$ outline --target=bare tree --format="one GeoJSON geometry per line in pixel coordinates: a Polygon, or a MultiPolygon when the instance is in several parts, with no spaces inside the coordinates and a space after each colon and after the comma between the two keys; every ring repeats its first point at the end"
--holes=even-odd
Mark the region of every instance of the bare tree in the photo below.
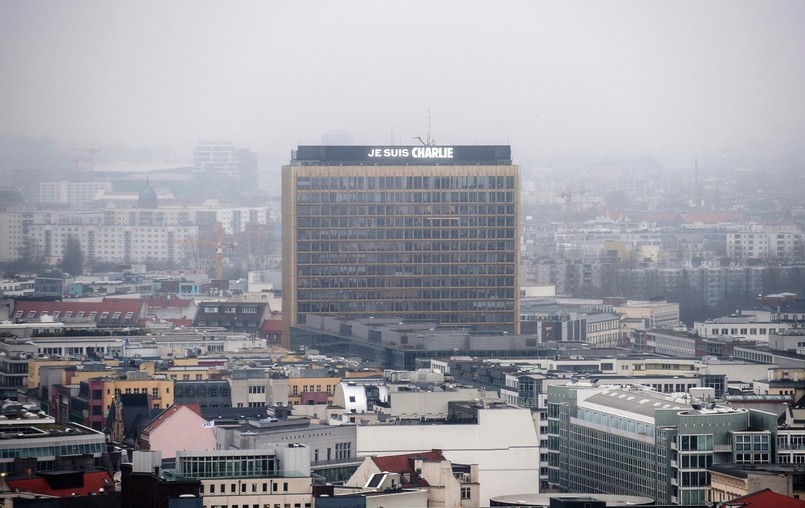
{"type": "Polygon", "coordinates": [[[80,275],[83,273],[84,263],[84,254],[82,250],[81,244],[79,239],[73,236],[69,236],[67,239],[63,258],[60,266],[63,271],[73,275],[80,275]]]}

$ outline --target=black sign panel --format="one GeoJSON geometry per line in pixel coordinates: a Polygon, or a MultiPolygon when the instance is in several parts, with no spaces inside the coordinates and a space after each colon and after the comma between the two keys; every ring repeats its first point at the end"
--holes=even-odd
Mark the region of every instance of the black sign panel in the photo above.
{"type": "Polygon", "coordinates": [[[432,146],[427,144],[417,146],[299,146],[293,156],[293,161],[298,164],[309,165],[465,165],[511,165],[511,147],[507,145],[460,145],[454,146],[446,145],[432,146]]]}

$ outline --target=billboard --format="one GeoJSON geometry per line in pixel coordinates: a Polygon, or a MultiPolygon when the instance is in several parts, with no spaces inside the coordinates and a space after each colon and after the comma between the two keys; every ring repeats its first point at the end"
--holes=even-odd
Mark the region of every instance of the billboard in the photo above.
{"type": "Polygon", "coordinates": [[[511,165],[511,147],[507,145],[452,145],[392,146],[379,145],[381,146],[299,146],[293,155],[293,161],[298,164],[321,165],[477,165],[511,165]]]}

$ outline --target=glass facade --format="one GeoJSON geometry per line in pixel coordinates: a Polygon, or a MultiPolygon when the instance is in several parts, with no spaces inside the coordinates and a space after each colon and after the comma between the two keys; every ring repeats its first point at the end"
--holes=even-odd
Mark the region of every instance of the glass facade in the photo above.
{"type": "Polygon", "coordinates": [[[636,495],[652,497],[662,504],[700,505],[705,503],[710,480],[707,468],[715,464],[734,462],[771,462],[776,426],[774,419],[764,422],[759,411],[738,409],[702,410],[683,408],[661,408],[654,411],[645,409],[660,404],[661,393],[640,391],[615,391],[610,387],[597,388],[587,385],[578,390],[570,386],[548,386],[549,482],[563,492],[589,492],[636,495]],[[760,424],[768,428],[752,429],[760,424]]]}
{"type": "Polygon", "coordinates": [[[283,311],[289,311],[291,324],[303,323],[306,313],[354,317],[393,317],[408,321],[426,321],[463,326],[480,331],[520,331],[517,317],[518,281],[518,167],[509,165],[489,166],[286,166],[283,170],[283,277],[283,311]],[[289,191],[294,199],[286,199],[289,191]]]}

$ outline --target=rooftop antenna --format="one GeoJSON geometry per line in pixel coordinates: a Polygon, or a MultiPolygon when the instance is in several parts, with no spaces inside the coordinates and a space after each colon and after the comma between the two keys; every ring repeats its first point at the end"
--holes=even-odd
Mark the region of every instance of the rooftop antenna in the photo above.
{"type": "Polygon", "coordinates": [[[427,136],[424,141],[421,136],[414,137],[414,139],[419,140],[423,145],[427,146],[431,146],[434,144],[431,135],[431,111],[429,107],[425,109],[427,114],[426,116],[427,124],[427,136]]]}
{"type": "Polygon", "coordinates": [[[427,144],[432,146],[433,142],[431,135],[431,111],[430,107],[426,107],[427,117],[427,144]]]}

